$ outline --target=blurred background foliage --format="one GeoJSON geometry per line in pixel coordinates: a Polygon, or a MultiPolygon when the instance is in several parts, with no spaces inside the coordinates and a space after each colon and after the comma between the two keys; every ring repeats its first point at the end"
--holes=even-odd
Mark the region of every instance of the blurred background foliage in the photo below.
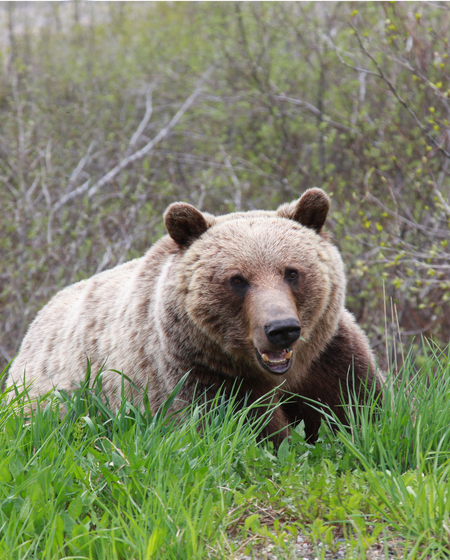
{"type": "Polygon", "coordinates": [[[381,361],[389,336],[409,342],[423,334],[444,345],[450,338],[450,186],[448,166],[450,154],[449,5],[443,2],[231,3],[23,2],[0,5],[0,350],[2,366],[16,353],[28,326],[39,309],[62,287],[140,255],[163,233],[162,211],[173,201],[185,200],[206,211],[219,214],[237,210],[273,209],[313,186],[323,187],[333,199],[328,229],[343,255],[348,275],[348,307],[364,327],[381,361]]]}

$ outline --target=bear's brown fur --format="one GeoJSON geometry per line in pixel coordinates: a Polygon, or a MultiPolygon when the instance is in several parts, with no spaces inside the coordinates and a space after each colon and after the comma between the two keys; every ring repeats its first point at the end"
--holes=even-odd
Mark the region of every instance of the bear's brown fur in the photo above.
{"type": "MultiPolygon", "coordinates": [[[[123,371],[139,387],[147,390],[152,411],[156,411],[186,372],[190,372],[178,396],[179,403],[190,402],[200,391],[212,398],[220,388],[230,391],[238,380],[239,394],[251,402],[275,390],[271,401],[283,403],[274,409],[266,431],[276,440],[287,436],[289,424],[304,420],[306,436],[315,439],[322,415],[304,399],[315,399],[329,407],[344,422],[345,416],[342,398],[348,403],[348,389],[361,391],[361,383],[376,384],[375,393],[381,390],[381,379],[366,337],[345,308],[345,277],[340,254],[322,231],[329,208],[329,199],[321,189],[309,189],[298,201],[281,206],[276,212],[254,211],[214,217],[184,203],[171,204],[164,215],[168,233],[141,258],[104,272],[62,290],[41,311],[30,327],[10,371],[7,385],[24,383],[31,383],[30,397],[44,394],[54,387],[70,391],[83,383],[87,355],[95,372],[106,362],[106,367],[123,371]],[[284,402],[286,393],[292,397],[284,402]]],[[[113,404],[118,404],[123,379],[116,372],[104,371],[103,390],[113,404]]]]}

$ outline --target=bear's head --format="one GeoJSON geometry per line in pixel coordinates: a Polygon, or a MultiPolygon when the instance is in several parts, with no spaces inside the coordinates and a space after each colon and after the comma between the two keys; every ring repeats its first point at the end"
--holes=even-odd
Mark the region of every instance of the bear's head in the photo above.
{"type": "Polygon", "coordinates": [[[322,232],[330,204],[329,197],[320,189],[314,188],[305,192],[299,200],[281,206],[274,212],[252,211],[216,217],[202,213],[189,204],[181,203],[171,204],[165,214],[165,225],[169,234],[178,247],[177,283],[184,310],[204,335],[219,345],[229,357],[271,377],[285,375],[294,363],[301,367],[315,358],[334,334],[344,305],[345,281],[342,261],[338,251],[322,232]]]}

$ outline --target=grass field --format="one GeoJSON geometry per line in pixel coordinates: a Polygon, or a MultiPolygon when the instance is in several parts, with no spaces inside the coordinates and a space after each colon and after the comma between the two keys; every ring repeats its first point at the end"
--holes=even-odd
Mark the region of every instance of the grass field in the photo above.
{"type": "Polygon", "coordinates": [[[448,404],[450,377],[448,354],[425,342],[419,358],[407,357],[398,376],[388,376],[382,410],[374,416],[367,408],[350,421],[350,429],[333,434],[324,422],[316,446],[305,443],[300,425],[277,451],[267,442],[257,442],[258,427],[250,419],[251,409],[236,411],[219,396],[207,412],[201,404],[185,410],[181,423],[166,413],[170,402],[154,416],[125,401],[118,414],[112,414],[100,398],[101,374],[89,388],[89,367],[85,384],[71,398],[58,392],[28,421],[25,394],[3,395],[0,410],[0,557],[11,559],[50,559],[73,558],[106,559],[291,558],[405,558],[449,558],[450,549],[450,410],[448,404]],[[63,408],[67,413],[60,419],[63,408]]]}

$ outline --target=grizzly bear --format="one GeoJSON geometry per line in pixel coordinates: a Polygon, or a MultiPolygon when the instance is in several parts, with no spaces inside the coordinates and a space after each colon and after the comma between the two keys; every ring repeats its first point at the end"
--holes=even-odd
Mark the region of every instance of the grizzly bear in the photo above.
{"type": "Polygon", "coordinates": [[[306,436],[313,442],[317,436],[322,416],[319,406],[327,407],[345,424],[350,391],[363,396],[365,386],[377,394],[381,391],[381,378],[366,337],[344,305],[346,281],[340,253],[323,231],[330,203],[328,196],[321,189],[311,188],[299,200],[280,206],[277,211],[238,212],[216,217],[181,202],[171,204],[163,215],[167,232],[144,256],[63,289],[41,310],[32,324],[11,367],[7,385],[27,383],[32,398],[45,394],[53,388],[70,391],[84,383],[87,356],[95,372],[104,365],[103,391],[114,407],[120,402],[124,378],[108,368],[119,370],[131,378],[135,385],[127,387],[136,399],[146,390],[152,412],[158,409],[185,374],[189,373],[177,398],[179,408],[201,393],[210,399],[220,391],[237,391],[237,398],[250,403],[269,394],[266,400],[272,411],[265,433],[276,442],[289,435],[289,426],[304,420],[306,436]]]}

